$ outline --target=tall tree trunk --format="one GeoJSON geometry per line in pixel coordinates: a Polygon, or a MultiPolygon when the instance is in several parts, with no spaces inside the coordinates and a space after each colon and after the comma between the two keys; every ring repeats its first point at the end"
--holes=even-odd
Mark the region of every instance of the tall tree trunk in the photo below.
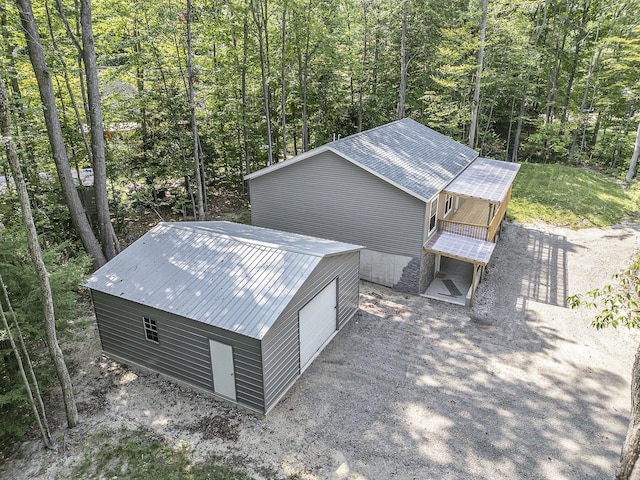
{"type": "Polygon", "coordinates": [[[193,141],[193,153],[196,188],[197,216],[199,220],[205,220],[205,214],[203,198],[204,196],[204,184],[202,180],[199,150],[199,140],[196,114],[196,110],[194,86],[194,80],[192,44],[191,23],[192,4],[191,0],[187,0],[187,14],[186,18],[187,36],[187,66],[188,88],[189,103],[193,141]]]}
{"type": "Polygon", "coordinates": [[[635,177],[636,173],[638,160],[640,153],[640,122],[638,126],[636,138],[635,145],[633,153],[628,171],[625,179],[627,183],[631,181],[635,177]]]}
{"type": "MultiPolygon", "coordinates": [[[[379,65],[380,49],[380,28],[381,6],[381,1],[374,4],[375,12],[375,26],[373,34],[374,35],[373,58],[373,68],[371,73],[372,79],[372,83],[371,90],[375,98],[378,92],[379,65]]],[[[406,77],[405,79],[405,97],[406,95],[406,77]]],[[[405,32],[405,42],[406,40],[406,30],[405,32]]],[[[403,14],[404,12],[404,4],[403,6],[403,14]]],[[[406,26],[406,20],[404,22],[406,26]]]]}
{"type": "MultiPolygon", "coordinates": [[[[587,110],[587,102],[595,69],[599,64],[602,51],[605,46],[600,46],[596,55],[596,48],[598,44],[600,29],[600,25],[602,18],[602,14],[598,21],[594,43],[594,50],[591,55],[589,64],[589,68],[586,80],[579,112],[580,112],[580,118],[583,118],[583,124],[585,133],[589,120],[589,113],[587,110]]],[[[577,140],[580,132],[580,124],[577,124],[574,132],[571,145],[569,149],[568,156],[570,161],[574,157],[577,144],[577,140]]]]}
{"type": "MultiPolygon", "coordinates": [[[[52,448],[52,444],[48,426],[45,430],[45,424],[36,406],[35,401],[31,387],[26,375],[23,361],[14,339],[1,303],[0,304],[0,314],[2,321],[4,327],[17,363],[19,372],[24,385],[32,412],[36,420],[45,447],[52,448]]],[[[0,276],[0,282],[2,282],[2,278],[0,276]]]]}
{"type": "Polygon", "coordinates": [[[480,42],[477,54],[477,67],[475,77],[475,84],[472,108],[471,120],[469,132],[469,139],[468,146],[474,149],[477,129],[480,98],[481,79],[482,75],[486,33],[486,26],[488,11],[488,0],[483,0],[482,9],[482,17],[480,25],[480,42]]]}
{"type": "Polygon", "coordinates": [[[249,136],[247,112],[247,84],[246,80],[247,74],[248,39],[248,24],[245,16],[243,24],[243,53],[241,71],[241,81],[242,113],[244,149],[245,174],[251,174],[251,167],[249,149],[249,136]]]}
{"type": "Polygon", "coordinates": [[[273,144],[271,123],[270,110],[270,94],[268,80],[268,63],[267,11],[267,5],[265,0],[263,6],[263,0],[250,0],[250,5],[254,21],[257,28],[259,47],[259,52],[264,102],[267,135],[268,161],[267,165],[273,165],[273,144]],[[255,4],[259,1],[259,5],[255,4]]]}
{"type": "MultiPolygon", "coordinates": [[[[12,318],[20,344],[20,348],[16,345],[13,333],[0,300],[0,315],[2,318],[6,333],[18,365],[18,368],[26,390],[30,404],[44,443],[47,448],[52,448],[51,437],[45,410],[44,405],[38,383],[29,354],[27,350],[21,330],[19,327],[16,316],[11,304],[5,282],[0,274],[0,286],[3,292],[5,303],[9,312],[11,313],[12,318]],[[29,372],[33,388],[32,388],[25,371],[22,355],[24,355],[29,372]],[[36,406],[35,398],[38,400],[38,406],[36,406]]],[[[4,115],[4,108],[9,105],[0,105],[0,115],[4,115]]]]}
{"type": "Polygon", "coordinates": [[[107,260],[114,258],[117,253],[117,239],[111,222],[106,179],[106,162],[104,132],[101,109],[101,102],[97,68],[97,63],[92,23],[92,11],[91,0],[80,0],[81,23],[82,33],[82,52],[86,77],[92,153],[95,193],[98,222],[103,252],[107,260]]]}
{"type": "MultiPolygon", "coordinates": [[[[497,94],[492,97],[491,104],[483,133],[482,138],[479,145],[479,150],[481,155],[483,154],[486,138],[489,132],[489,131],[493,117],[494,108],[495,108],[497,94]]],[[[481,129],[478,127],[479,131],[481,129]]]]}
{"type": "Polygon", "coordinates": [[[307,101],[308,84],[307,83],[308,78],[307,65],[307,60],[306,53],[304,61],[302,59],[302,55],[298,52],[298,61],[299,69],[298,67],[299,87],[301,99],[301,129],[302,151],[304,152],[309,149],[309,129],[308,124],[307,101]]]}
{"type": "Polygon", "coordinates": [[[50,283],[39,242],[25,181],[19,164],[15,146],[11,135],[8,103],[4,83],[0,78],[0,133],[2,137],[20,203],[23,223],[25,228],[29,251],[37,274],[45,320],[45,331],[47,343],[62,390],[68,426],[72,428],[78,424],[78,414],[74,398],[73,389],[62,351],[59,346],[56,331],[54,307],[50,283]]]}
{"type": "MultiPolygon", "coordinates": [[[[0,275],[0,285],[2,289],[6,305],[11,316],[20,346],[20,349],[25,358],[34,392],[36,398],[38,402],[39,410],[46,436],[50,439],[50,432],[44,404],[38,382],[28,350],[24,341],[24,337],[18,322],[17,317],[11,303],[7,289],[2,277],[0,275]]],[[[8,326],[6,330],[10,330],[8,326]]]]}
{"type": "MultiPolygon", "coordinates": [[[[301,49],[300,42],[296,41],[296,52],[298,68],[298,86],[301,103],[301,129],[302,151],[305,152],[309,149],[309,138],[307,94],[308,94],[308,69],[310,58],[310,32],[305,30],[304,50],[301,49]]],[[[305,8],[307,24],[310,18],[311,5],[310,4],[305,8]]]]}
{"type": "Polygon", "coordinates": [[[509,161],[509,157],[510,139],[512,133],[513,119],[514,111],[515,107],[516,97],[514,96],[512,100],[512,103],[510,111],[509,121],[509,125],[507,138],[505,144],[506,151],[505,152],[505,161],[509,161]]]}
{"type": "MultiPolygon", "coordinates": [[[[82,137],[85,150],[88,158],[91,165],[93,165],[93,155],[87,133],[84,127],[85,121],[82,119],[68,73],[68,69],[66,63],[61,55],[57,53],[59,50],[57,43],[56,36],[52,24],[47,3],[45,1],[49,31],[52,44],[58,61],[62,67],[62,71],[71,105],[75,113],[77,125],[82,137]]],[[[68,37],[76,48],[78,53],[77,57],[79,72],[82,104],[85,116],[88,122],[89,116],[89,109],[84,86],[84,77],[82,74],[83,63],[82,58],[83,53],[82,46],[78,43],[77,36],[71,29],[63,6],[61,0],[56,0],[56,4],[60,17],[63,22],[68,37]]],[[[72,158],[76,157],[75,145],[71,143],[72,154],[72,158]]],[[[63,107],[63,125],[67,127],[67,120],[63,107]]],[[[77,160],[74,165],[79,180],[80,176],[77,160]]],[[[77,32],[82,36],[81,32],[77,32]]],[[[78,27],[78,20],[76,26],[78,27]]]]}
{"type": "Polygon", "coordinates": [[[549,140],[552,133],[549,127],[553,122],[555,117],[555,106],[559,80],[563,60],[566,41],[569,30],[568,24],[570,23],[568,19],[572,16],[574,5],[571,1],[569,8],[569,12],[562,22],[563,29],[560,41],[555,36],[558,15],[554,16],[552,39],[549,56],[553,58],[553,64],[549,64],[549,75],[547,87],[547,93],[545,119],[545,129],[542,141],[542,158],[545,163],[548,159],[549,148],[548,150],[549,140]]]}
{"type": "MultiPolygon", "coordinates": [[[[140,127],[142,144],[141,145],[142,161],[146,164],[148,157],[148,153],[151,147],[151,142],[149,134],[148,121],[148,116],[146,106],[146,102],[142,101],[140,107],[140,127]]],[[[145,90],[145,70],[141,60],[142,54],[142,45],[140,41],[136,40],[133,46],[133,50],[135,55],[135,73],[137,92],[138,98],[143,97],[145,90]]],[[[137,39],[139,38],[138,24],[138,18],[134,18],[133,37],[137,39]]]]}
{"type": "MultiPolygon", "coordinates": [[[[399,98],[397,110],[397,115],[398,121],[404,117],[405,107],[406,86],[407,76],[406,46],[407,15],[407,0],[403,2],[402,22],[401,43],[401,74],[399,92],[399,98]]],[[[376,39],[376,45],[377,43],[377,37],[376,39]]]]}
{"type": "Polygon", "coordinates": [[[358,101],[358,120],[357,131],[361,132],[363,128],[364,107],[363,103],[364,91],[364,84],[365,72],[367,65],[368,36],[367,23],[367,3],[363,1],[363,51],[361,61],[361,77],[359,82],[358,101]]]}
{"type": "MultiPolygon", "coordinates": [[[[2,9],[2,15],[0,21],[2,32],[2,37],[5,43],[6,49],[6,57],[8,64],[7,73],[11,90],[14,100],[12,108],[17,110],[20,121],[14,124],[14,128],[19,136],[27,124],[28,125],[25,113],[25,107],[22,101],[22,95],[18,79],[14,55],[15,47],[9,40],[9,32],[7,26],[7,10],[6,5],[2,9]]],[[[36,163],[33,145],[32,141],[24,141],[26,158],[30,161],[28,163],[35,168],[36,163]]],[[[29,170],[25,169],[27,177],[29,176],[29,170]]]]}
{"type": "Polygon", "coordinates": [[[570,68],[570,72],[564,99],[561,120],[562,124],[567,121],[567,113],[578,64],[580,61],[580,53],[586,39],[585,30],[588,20],[588,16],[591,4],[591,0],[584,1],[582,12],[581,21],[575,40],[575,48],[573,57],[573,61],[570,68]]]}
{"type": "Polygon", "coordinates": [[[527,100],[528,96],[529,82],[530,75],[528,73],[527,76],[522,98],[520,104],[516,125],[516,129],[514,135],[513,148],[511,156],[511,162],[518,162],[518,156],[521,136],[527,100]]]}
{"type": "Polygon", "coordinates": [[[38,84],[48,136],[63,195],[69,209],[73,225],[86,251],[93,259],[94,268],[98,268],[106,263],[106,259],[91,228],[73,181],[68,157],[64,142],[56,105],[53,87],[31,6],[30,0],[15,0],[18,7],[30,58],[38,84]]]}
{"type": "MultiPolygon", "coordinates": [[[[45,2],[45,8],[46,8],[49,32],[53,48],[56,53],[56,57],[62,68],[63,75],[69,96],[70,102],[75,114],[78,127],[81,134],[86,152],[91,164],[93,164],[93,157],[85,129],[83,126],[84,123],[80,114],[71,83],[69,78],[67,65],[62,56],[57,53],[59,49],[57,44],[56,35],[54,32],[49,11],[48,6],[45,2]]],[[[57,0],[58,11],[65,25],[69,36],[78,49],[78,54],[82,56],[82,48],[75,42],[75,37],[68,26],[67,19],[60,0],[57,0]]],[[[66,122],[66,120],[63,113],[63,121],[66,122]]],[[[75,164],[76,170],[78,170],[77,163],[75,164]]],[[[75,153],[72,148],[72,153],[75,153]]]]}
{"type": "MultiPolygon", "coordinates": [[[[516,125],[516,130],[514,134],[513,147],[511,158],[511,162],[517,162],[521,135],[529,92],[529,88],[531,73],[531,64],[529,61],[527,69],[527,72],[524,84],[523,93],[520,105],[518,118],[516,125]]],[[[550,0],[545,0],[545,4],[537,7],[535,18],[536,18],[536,29],[535,38],[532,46],[531,51],[535,51],[537,46],[547,19],[547,6],[550,0]],[[543,16],[542,20],[539,19],[541,11],[543,16]]]]}
{"type": "Polygon", "coordinates": [[[287,2],[283,1],[282,21],[281,26],[282,31],[281,62],[281,113],[282,135],[282,144],[283,160],[287,160],[287,146],[286,123],[286,86],[285,82],[286,76],[286,64],[285,60],[286,52],[286,24],[287,2]]]}
{"type": "Polygon", "coordinates": [[[620,462],[615,475],[616,480],[630,480],[640,478],[640,465],[638,465],[638,459],[640,456],[640,346],[639,344],[632,370],[631,387],[631,407],[630,420],[626,437],[621,453],[620,462]]]}

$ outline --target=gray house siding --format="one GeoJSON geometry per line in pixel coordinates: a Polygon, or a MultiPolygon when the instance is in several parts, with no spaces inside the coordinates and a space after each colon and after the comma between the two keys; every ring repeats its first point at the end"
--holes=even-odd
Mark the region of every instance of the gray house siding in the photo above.
{"type": "Polygon", "coordinates": [[[185,383],[213,393],[213,382],[209,344],[209,338],[233,346],[237,403],[255,410],[263,412],[264,396],[259,341],[251,338],[178,316],[94,290],[92,296],[102,344],[104,352],[124,361],[129,361],[185,383]],[[158,328],[159,344],[146,340],[143,324],[143,316],[155,320],[158,328]]]}
{"type": "Polygon", "coordinates": [[[299,357],[300,353],[298,325],[298,312],[323,288],[337,277],[338,281],[338,330],[357,312],[359,289],[359,252],[353,252],[345,255],[338,255],[324,258],[305,282],[276,322],[262,340],[262,353],[264,380],[265,411],[269,411],[298,377],[300,373],[299,357]]]}
{"type": "Polygon", "coordinates": [[[371,250],[419,259],[421,255],[425,203],[330,151],[324,151],[297,163],[249,180],[252,203],[252,224],[261,226],[337,240],[362,245],[371,250]]]}

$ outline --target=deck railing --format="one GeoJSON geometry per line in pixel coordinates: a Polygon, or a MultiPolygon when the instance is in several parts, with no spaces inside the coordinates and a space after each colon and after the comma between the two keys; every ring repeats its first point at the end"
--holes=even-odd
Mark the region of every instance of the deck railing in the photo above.
{"type": "Polygon", "coordinates": [[[489,231],[489,227],[487,226],[476,225],[463,223],[446,220],[438,220],[438,227],[439,231],[452,233],[482,240],[488,240],[489,231]]]}
{"type": "Polygon", "coordinates": [[[438,231],[447,232],[487,241],[494,242],[496,235],[505,216],[507,207],[511,196],[511,187],[502,201],[497,205],[497,209],[494,210],[496,204],[491,205],[487,202],[467,199],[458,212],[452,217],[458,220],[446,219],[438,219],[438,231]],[[492,218],[488,225],[483,222],[487,222],[487,215],[492,211],[492,218]],[[474,202],[468,204],[465,202],[474,202]]]}

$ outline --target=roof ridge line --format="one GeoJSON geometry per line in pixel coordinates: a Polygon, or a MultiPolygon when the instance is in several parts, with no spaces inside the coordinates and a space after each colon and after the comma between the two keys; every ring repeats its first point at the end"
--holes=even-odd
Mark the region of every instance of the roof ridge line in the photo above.
{"type": "MultiPolygon", "coordinates": [[[[274,250],[281,250],[300,255],[321,258],[334,255],[338,253],[322,254],[303,250],[295,247],[295,245],[288,245],[249,238],[238,235],[227,233],[216,232],[197,225],[179,225],[184,222],[161,222],[158,224],[166,224],[174,226],[178,226],[177,228],[193,231],[205,232],[213,236],[230,240],[240,243],[244,243],[274,250]]],[[[274,230],[263,227],[255,226],[250,227],[266,230],[274,230]]],[[[216,221],[216,222],[232,224],[235,222],[223,221],[216,221]]],[[[292,234],[311,238],[315,238],[307,235],[297,234],[292,234]]],[[[189,222],[193,224],[198,222],[189,222]]],[[[340,244],[345,242],[336,242],[340,244]]],[[[293,233],[291,232],[283,232],[285,233],[293,233]]]]}
{"type": "Polygon", "coordinates": [[[405,117],[401,119],[397,119],[391,122],[380,125],[367,130],[363,130],[352,134],[327,143],[324,145],[330,146],[335,143],[344,141],[348,139],[352,139],[371,132],[375,131],[384,127],[388,127],[395,124],[407,119],[412,121],[409,117],[405,117]]]}

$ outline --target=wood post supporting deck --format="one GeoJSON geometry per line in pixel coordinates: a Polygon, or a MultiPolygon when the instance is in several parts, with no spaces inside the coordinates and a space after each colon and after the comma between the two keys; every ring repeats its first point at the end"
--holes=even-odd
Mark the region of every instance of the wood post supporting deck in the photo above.
{"type": "Polygon", "coordinates": [[[478,264],[474,262],[473,267],[472,281],[471,288],[471,295],[468,306],[470,309],[473,305],[476,287],[476,280],[478,264]]]}

